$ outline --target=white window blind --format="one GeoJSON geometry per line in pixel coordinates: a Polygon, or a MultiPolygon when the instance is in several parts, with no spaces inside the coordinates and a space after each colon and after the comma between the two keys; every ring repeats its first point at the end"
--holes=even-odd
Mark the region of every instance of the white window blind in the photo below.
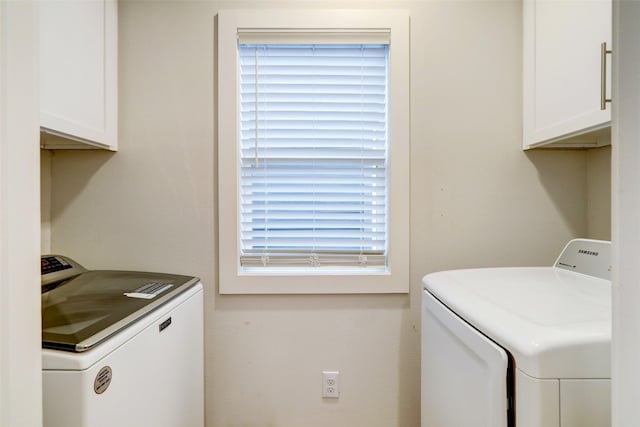
{"type": "Polygon", "coordinates": [[[239,216],[240,262],[242,269],[346,268],[384,269],[387,265],[388,225],[388,44],[251,44],[240,42],[239,47],[240,77],[240,210],[239,216]]]}

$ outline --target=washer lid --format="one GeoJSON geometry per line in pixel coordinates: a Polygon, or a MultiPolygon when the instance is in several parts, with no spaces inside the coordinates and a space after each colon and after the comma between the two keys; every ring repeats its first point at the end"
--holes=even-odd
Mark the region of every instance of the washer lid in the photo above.
{"type": "Polygon", "coordinates": [[[610,378],[611,310],[611,286],[610,281],[558,268],[548,267],[526,268],[495,268],[448,271],[430,274],[423,278],[425,289],[467,322],[509,351],[514,356],[516,367],[530,376],[538,378],[610,378]]]}
{"type": "Polygon", "coordinates": [[[53,289],[42,294],[42,348],[57,349],[78,352],[87,350],[164,304],[172,298],[199,282],[195,277],[157,273],[120,271],[90,271],[81,274],[53,289]]]}

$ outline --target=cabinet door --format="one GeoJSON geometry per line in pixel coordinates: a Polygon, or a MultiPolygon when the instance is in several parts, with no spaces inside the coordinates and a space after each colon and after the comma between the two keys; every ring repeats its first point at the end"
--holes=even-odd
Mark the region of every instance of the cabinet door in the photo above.
{"type": "Polygon", "coordinates": [[[101,1],[89,0],[52,1],[46,0],[40,5],[40,75],[41,127],[44,131],[71,139],[95,144],[104,148],[116,149],[117,125],[117,5],[115,0],[101,1]]]}
{"type": "MultiPolygon", "coordinates": [[[[538,144],[560,140],[594,131],[609,126],[611,117],[610,108],[600,110],[602,80],[601,65],[601,43],[606,41],[608,50],[611,46],[611,0],[524,0],[524,61],[523,65],[524,105],[524,147],[529,148],[538,144]]],[[[610,88],[610,71],[607,76],[606,88],[610,88]]],[[[588,137],[582,142],[594,144],[588,137]]]]}

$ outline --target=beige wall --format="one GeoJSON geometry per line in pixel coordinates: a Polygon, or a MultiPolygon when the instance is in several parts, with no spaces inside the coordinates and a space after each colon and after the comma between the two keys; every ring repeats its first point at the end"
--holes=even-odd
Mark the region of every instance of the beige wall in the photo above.
{"type": "Polygon", "coordinates": [[[255,426],[418,427],[420,416],[420,278],[429,271],[470,266],[549,265],[569,238],[607,229],[605,214],[586,214],[593,200],[606,200],[602,189],[590,190],[589,170],[607,174],[605,162],[584,151],[538,151],[524,153],[521,149],[521,9],[520,1],[409,1],[273,2],[255,0],[216,2],[125,1],[120,3],[120,149],[119,153],[57,151],[51,157],[51,197],[52,251],[72,256],[90,268],[130,268],[177,272],[201,276],[205,285],[207,427],[255,426]],[[214,15],[220,7],[288,6],[305,7],[408,7],[411,14],[412,76],[411,221],[412,239],[410,295],[284,296],[221,296],[216,293],[216,209],[215,196],[214,15]],[[324,402],[320,396],[320,372],[324,369],[341,371],[341,399],[324,402]]]}
{"type": "Polygon", "coordinates": [[[40,195],[41,217],[40,250],[42,254],[49,254],[51,251],[51,200],[52,194],[51,157],[54,153],[49,150],[44,150],[40,149],[40,195]]]}
{"type": "Polygon", "coordinates": [[[611,171],[611,146],[607,146],[597,149],[587,151],[587,183],[588,187],[587,210],[587,233],[590,238],[606,240],[611,240],[611,191],[612,185],[611,180],[612,176],[611,171]]]}

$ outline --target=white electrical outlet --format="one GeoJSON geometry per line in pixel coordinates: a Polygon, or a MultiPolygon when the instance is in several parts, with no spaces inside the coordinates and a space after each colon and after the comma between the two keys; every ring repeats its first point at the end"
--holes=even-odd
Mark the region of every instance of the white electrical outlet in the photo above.
{"type": "Polygon", "coordinates": [[[339,371],[322,371],[322,398],[339,398],[339,371]]]}

